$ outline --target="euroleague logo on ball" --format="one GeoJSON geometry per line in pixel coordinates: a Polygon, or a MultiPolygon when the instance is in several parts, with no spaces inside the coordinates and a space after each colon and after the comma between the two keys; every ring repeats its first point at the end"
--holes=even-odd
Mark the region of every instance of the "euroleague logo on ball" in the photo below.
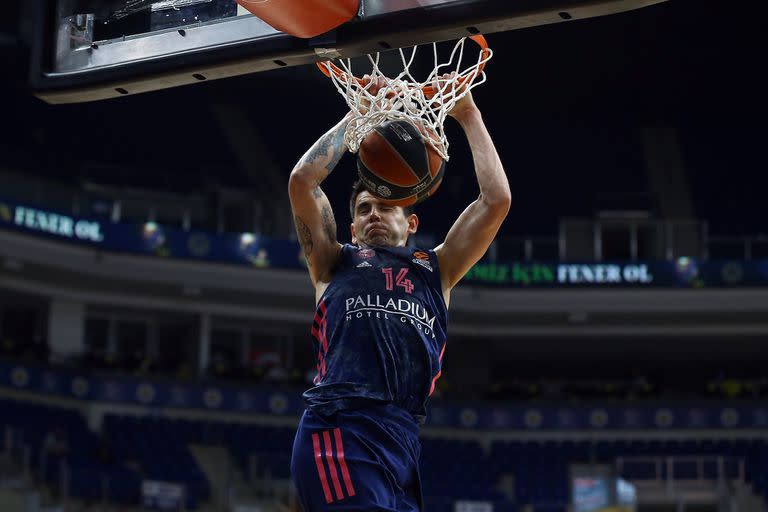
{"type": "Polygon", "coordinates": [[[423,127],[419,128],[409,120],[399,119],[386,121],[372,128],[361,140],[357,157],[358,174],[363,184],[369,193],[386,201],[392,206],[406,207],[422,201],[431,195],[437,188],[442,180],[445,168],[445,161],[432,143],[436,138],[423,127]]]}
{"type": "Polygon", "coordinates": [[[401,125],[396,123],[388,124],[388,128],[397,135],[399,139],[405,142],[411,141],[413,138],[409,132],[401,125]]]}

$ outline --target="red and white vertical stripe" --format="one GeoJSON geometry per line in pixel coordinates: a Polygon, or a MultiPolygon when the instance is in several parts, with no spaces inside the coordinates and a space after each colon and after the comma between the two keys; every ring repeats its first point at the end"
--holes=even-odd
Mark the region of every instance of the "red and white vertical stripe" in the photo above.
{"type": "Polygon", "coordinates": [[[326,319],[327,307],[322,299],[318,305],[317,311],[314,317],[311,332],[318,344],[317,365],[317,375],[314,380],[314,384],[319,384],[327,372],[326,357],[328,349],[328,342],[326,333],[327,329],[327,321],[326,319]]]}
{"type": "Polygon", "coordinates": [[[437,380],[441,377],[441,373],[442,373],[441,369],[443,357],[447,343],[448,342],[444,343],[439,356],[439,362],[440,368],[439,370],[432,380],[430,389],[429,394],[430,397],[434,392],[437,380]]]}
{"type": "Polygon", "coordinates": [[[345,458],[344,450],[340,428],[312,434],[313,447],[315,463],[326,503],[330,503],[355,496],[355,491],[345,458]]]}

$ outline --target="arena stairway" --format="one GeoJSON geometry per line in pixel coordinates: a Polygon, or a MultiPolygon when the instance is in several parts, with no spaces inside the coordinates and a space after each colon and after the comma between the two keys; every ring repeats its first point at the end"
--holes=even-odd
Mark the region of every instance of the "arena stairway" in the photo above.
{"type": "MultiPolygon", "coordinates": [[[[209,502],[205,506],[214,510],[230,510],[236,507],[246,507],[250,510],[259,510],[263,512],[277,512],[281,511],[280,500],[275,496],[265,496],[274,493],[264,492],[263,485],[274,487],[275,482],[247,482],[243,473],[226,445],[192,444],[189,448],[193,456],[208,480],[211,494],[209,502]]],[[[204,512],[205,508],[201,508],[200,512],[204,512]]]]}
{"type": "Polygon", "coordinates": [[[242,476],[235,469],[233,460],[232,460],[226,447],[215,445],[202,445],[197,444],[189,446],[190,451],[208,480],[210,487],[210,501],[217,504],[226,504],[231,487],[243,482],[242,476]]]}
{"type": "Polygon", "coordinates": [[[753,484],[736,482],[734,488],[731,504],[731,512],[768,512],[768,508],[764,499],[758,494],[754,492],[753,484]]]}

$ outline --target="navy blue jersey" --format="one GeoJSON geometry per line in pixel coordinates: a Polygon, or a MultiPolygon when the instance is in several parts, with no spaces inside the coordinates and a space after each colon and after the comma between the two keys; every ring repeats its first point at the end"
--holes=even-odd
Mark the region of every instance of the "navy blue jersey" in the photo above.
{"type": "Polygon", "coordinates": [[[426,403],[440,375],[442,358],[446,342],[447,310],[442,291],[438,262],[435,252],[405,247],[379,247],[362,249],[346,243],[342,249],[340,258],[331,281],[318,303],[312,328],[313,342],[316,353],[318,373],[313,387],[304,393],[304,398],[311,411],[327,416],[341,410],[360,407],[376,402],[389,402],[401,407],[422,421],[426,414],[426,403]]]}

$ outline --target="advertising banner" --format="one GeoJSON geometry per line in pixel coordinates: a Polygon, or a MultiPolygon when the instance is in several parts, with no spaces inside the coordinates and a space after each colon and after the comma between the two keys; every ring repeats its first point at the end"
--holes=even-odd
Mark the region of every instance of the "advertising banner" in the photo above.
{"type": "MultiPolygon", "coordinates": [[[[216,233],[175,229],[150,222],[144,224],[114,223],[104,219],[74,217],[53,211],[0,200],[0,228],[24,232],[55,240],[85,245],[111,251],[167,258],[228,263],[259,268],[303,269],[307,266],[300,247],[295,240],[274,239],[254,233],[216,233]]],[[[510,261],[492,262],[482,261],[474,266],[461,281],[466,284],[512,288],[650,288],[654,287],[681,288],[768,286],[768,260],[737,261],[703,261],[687,257],[680,257],[671,261],[593,262],[528,262],[510,261]]]]}
{"type": "Polygon", "coordinates": [[[79,244],[110,251],[168,258],[231,263],[260,268],[274,267],[304,269],[305,262],[298,243],[291,240],[272,239],[253,233],[214,233],[203,231],[187,231],[166,227],[153,222],[143,224],[115,223],[105,219],[75,217],[56,212],[0,200],[0,228],[34,234],[53,240],[79,244]]]}
{"type": "Polygon", "coordinates": [[[656,287],[689,288],[750,286],[768,286],[768,260],[738,261],[701,261],[691,258],[681,257],[671,261],[615,262],[585,263],[529,262],[477,263],[461,281],[466,283],[515,288],[571,288],[575,287],[608,288],[615,287],[648,288],[656,287]]]}

